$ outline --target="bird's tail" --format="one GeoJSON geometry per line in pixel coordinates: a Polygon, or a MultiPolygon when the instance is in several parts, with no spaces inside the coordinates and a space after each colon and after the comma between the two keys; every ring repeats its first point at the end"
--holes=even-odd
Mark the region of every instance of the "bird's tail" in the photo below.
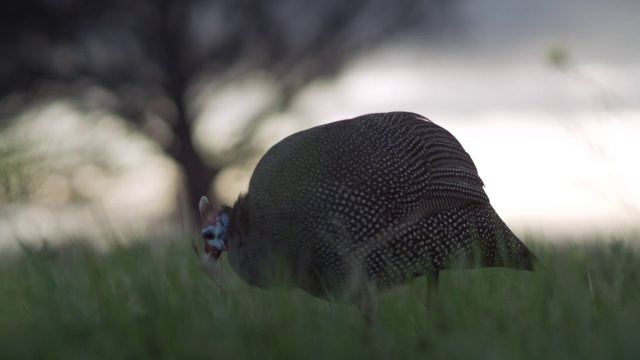
{"type": "Polygon", "coordinates": [[[474,205],[472,220],[472,233],[471,235],[474,239],[473,244],[476,250],[473,252],[474,260],[479,263],[483,267],[505,267],[513,269],[533,271],[543,269],[544,267],[536,256],[527,247],[508,227],[502,220],[490,204],[485,204],[481,205],[474,205]]]}

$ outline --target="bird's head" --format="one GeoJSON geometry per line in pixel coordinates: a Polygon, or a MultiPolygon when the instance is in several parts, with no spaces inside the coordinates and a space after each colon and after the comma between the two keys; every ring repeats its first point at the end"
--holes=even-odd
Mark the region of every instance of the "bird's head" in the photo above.
{"type": "Polygon", "coordinates": [[[211,264],[215,264],[220,256],[227,248],[227,236],[230,220],[230,207],[224,207],[218,211],[213,211],[207,197],[203,196],[200,201],[199,206],[199,210],[202,222],[202,235],[204,242],[204,251],[206,255],[205,261],[211,264]]]}

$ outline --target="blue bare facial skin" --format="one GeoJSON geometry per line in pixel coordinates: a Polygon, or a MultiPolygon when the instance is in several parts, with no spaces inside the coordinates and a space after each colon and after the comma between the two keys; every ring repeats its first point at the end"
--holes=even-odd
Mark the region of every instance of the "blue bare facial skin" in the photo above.
{"type": "Polygon", "coordinates": [[[220,255],[226,248],[226,237],[229,225],[229,214],[222,212],[216,215],[215,223],[211,225],[205,225],[202,231],[202,235],[205,242],[204,250],[209,258],[214,258],[211,260],[217,260],[220,255]]]}

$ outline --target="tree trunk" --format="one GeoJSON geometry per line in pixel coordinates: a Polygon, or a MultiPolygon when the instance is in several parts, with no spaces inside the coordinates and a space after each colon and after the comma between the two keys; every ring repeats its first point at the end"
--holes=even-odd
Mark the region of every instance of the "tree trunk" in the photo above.
{"type": "Polygon", "coordinates": [[[186,51],[184,47],[185,41],[184,33],[188,17],[186,7],[169,0],[162,0],[158,3],[162,21],[159,30],[159,38],[162,43],[161,49],[163,50],[159,58],[166,77],[165,89],[176,107],[177,117],[173,123],[174,141],[169,148],[168,152],[182,168],[182,188],[177,200],[178,204],[178,212],[185,227],[200,223],[197,209],[200,196],[209,195],[210,185],[220,169],[212,169],[206,166],[194,146],[192,139],[192,122],[187,113],[186,97],[190,78],[194,75],[193,69],[187,65],[185,55],[186,51]]]}
{"type": "Polygon", "coordinates": [[[174,132],[177,140],[172,149],[172,156],[181,167],[183,177],[182,182],[183,188],[178,200],[178,204],[181,216],[186,225],[191,225],[199,223],[199,217],[197,211],[200,198],[205,195],[211,197],[210,190],[211,184],[220,169],[212,169],[206,166],[196,149],[192,140],[192,128],[191,123],[186,117],[184,102],[176,100],[176,106],[178,109],[178,118],[174,127],[174,132]]]}

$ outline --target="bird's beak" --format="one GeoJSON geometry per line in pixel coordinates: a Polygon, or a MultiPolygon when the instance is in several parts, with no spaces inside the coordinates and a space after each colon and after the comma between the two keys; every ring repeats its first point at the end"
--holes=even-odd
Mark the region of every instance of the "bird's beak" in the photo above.
{"type": "Polygon", "coordinates": [[[223,242],[219,242],[222,244],[216,244],[216,246],[211,246],[205,242],[204,250],[205,254],[203,261],[208,265],[215,265],[222,253],[226,248],[223,242]]]}

